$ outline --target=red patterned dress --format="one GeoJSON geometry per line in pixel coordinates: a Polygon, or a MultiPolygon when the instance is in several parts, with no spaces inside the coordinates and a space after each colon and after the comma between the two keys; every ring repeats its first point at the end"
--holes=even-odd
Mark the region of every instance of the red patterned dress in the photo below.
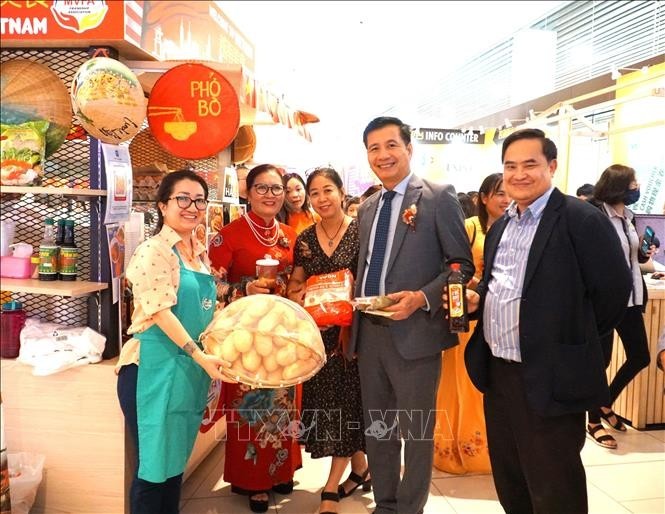
{"type": "MultiPolygon", "coordinates": [[[[223,383],[222,394],[227,422],[227,434],[224,473],[224,480],[231,484],[233,492],[249,494],[258,491],[270,490],[273,485],[286,483],[292,480],[295,470],[303,466],[297,438],[291,436],[292,422],[297,420],[299,397],[296,387],[273,389],[252,389],[247,385],[223,383]]],[[[279,270],[282,280],[278,280],[277,293],[284,295],[286,282],[293,266],[293,250],[296,238],[296,232],[288,225],[278,224],[277,230],[250,211],[247,219],[243,217],[222,228],[210,243],[209,254],[214,269],[227,271],[220,299],[227,302],[244,295],[245,285],[256,277],[255,261],[267,255],[280,262],[279,270]]]]}

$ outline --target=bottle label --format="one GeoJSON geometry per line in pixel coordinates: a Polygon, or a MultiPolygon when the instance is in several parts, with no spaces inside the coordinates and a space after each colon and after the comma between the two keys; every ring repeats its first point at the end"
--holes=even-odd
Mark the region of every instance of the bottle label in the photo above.
{"type": "Polygon", "coordinates": [[[58,270],[58,262],[59,250],[57,246],[48,247],[40,246],[39,251],[40,263],[39,261],[38,273],[48,275],[50,274],[55,275],[58,270]]]}
{"type": "Polygon", "coordinates": [[[461,284],[448,284],[449,308],[449,314],[451,318],[458,318],[464,316],[464,286],[461,284]]]}
{"type": "Polygon", "coordinates": [[[71,248],[63,247],[60,251],[60,271],[59,269],[61,275],[77,275],[78,248],[71,248]]]}

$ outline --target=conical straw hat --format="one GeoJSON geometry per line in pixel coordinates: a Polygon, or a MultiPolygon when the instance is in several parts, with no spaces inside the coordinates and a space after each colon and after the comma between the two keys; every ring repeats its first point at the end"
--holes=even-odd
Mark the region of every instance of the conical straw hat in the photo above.
{"type": "Polygon", "coordinates": [[[70,129],[72,117],[72,113],[69,94],[65,85],[55,73],[45,65],[34,61],[18,59],[4,62],[0,64],[0,78],[1,100],[0,118],[3,124],[18,124],[30,121],[46,120],[50,123],[46,136],[46,157],[52,155],[61,145],[70,129]]]}
{"type": "Polygon", "coordinates": [[[256,147],[256,136],[252,126],[250,125],[244,125],[239,127],[239,129],[233,142],[233,162],[238,163],[243,163],[249,160],[253,157],[256,147]]]}

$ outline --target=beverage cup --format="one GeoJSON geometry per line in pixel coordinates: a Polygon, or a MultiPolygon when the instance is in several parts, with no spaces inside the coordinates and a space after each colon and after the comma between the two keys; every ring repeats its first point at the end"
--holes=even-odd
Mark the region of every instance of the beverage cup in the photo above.
{"type": "Polygon", "coordinates": [[[258,285],[261,287],[269,289],[273,292],[276,284],[277,273],[279,264],[279,261],[274,259],[264,258],[266,259],[260,259],[256,261],[256,273],[258,285]]]}
{"type": "Polygon", "coordinates": [[[0,229],[0,256],[10,256],[10,246],[13,241],[15,233],[15,222],[13,221],[5,220],[1,222],[0,229]]]}

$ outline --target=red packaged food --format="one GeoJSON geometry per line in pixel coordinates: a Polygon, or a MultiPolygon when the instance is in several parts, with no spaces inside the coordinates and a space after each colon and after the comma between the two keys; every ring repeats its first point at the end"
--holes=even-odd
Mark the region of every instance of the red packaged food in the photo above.
{"type": "Polygon", "coordinates": [[[314,275],[307,279],[304,302],[304,306],[308,313],[312,316],[319,327],[324,327],[332,325],[345,326],[351,326],[353,309],[351,302],[353,291],[353,275],[349,269],[344,269],[333,273],[314,275]]]}

